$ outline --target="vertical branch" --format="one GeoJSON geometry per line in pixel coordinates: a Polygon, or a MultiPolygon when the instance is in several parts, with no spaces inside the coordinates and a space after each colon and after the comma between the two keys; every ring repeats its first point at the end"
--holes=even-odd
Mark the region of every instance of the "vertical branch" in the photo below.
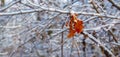
{"type": "MultiPolygon", "coordinates": [[[[42,13],[40,11],[36,13],[37,15],[36,16],[38,21],[41,21],[40,13],[42,13]]],[[[38,0],[39,1],[37,1],[39,5],[40,3],[40,1],[38,0]]],[[[48,7],[49,9],[49,4],[48,7]]]]}
{"type": "Polygon", "coordinates": [[[5,3],[5,0],[1,0],[1,7],[3,7],[5,3]]]}
{"type": "Polygon", "coordinates": [[[83,43],[83,47],[84,57],[86,57],[86,48],[85,37],[82,42],[83,43]]]}
{"type": "MultiPolygon", "coordinates": [[[[64,40],[64,32],[62,32],[61,40],[61,44],[65,43],[64,42],[63,38],[64,40]]],[[[64,57],[63,52],[63,45],[61,45],[61,57],[64,57]]],[[[63,29],[65,23],[63,21],[62,28],[63,29]]]]}
{"type": "MultiPolygon", "coordinates": [[[[71,52],[72,54],[73,50],[74,44],[73,46],[74,42],[73,39],[74,41],[74,36],[72,39],[72,43],[70,52],[71,52]]],[[[70,57],[74,57],[72,56],[74,55],[70,54],[70,57]]]]}
{"type": "Polygon", "coordinates": [[[96,4],[95,6],[95,2],[92,0],[90,0],[90,2],[93,6],[93,7],[96,11],[98,13],[100,12],[96,9],[98,8],[96,4]]]}
{"type": "Polygon", "coordinates": [[[37,20],[40,21],[41,21],[40,16],[40,12],[38,12],[36,13],[37,17],[37,20]]]}
{"type": "Polygon", "coordinates": [[[73,39],[74,43],[77,49],[78,57],[80,57],[80,50],[78,46],[78,45],[74,39],[73,37],[73,39]]]}

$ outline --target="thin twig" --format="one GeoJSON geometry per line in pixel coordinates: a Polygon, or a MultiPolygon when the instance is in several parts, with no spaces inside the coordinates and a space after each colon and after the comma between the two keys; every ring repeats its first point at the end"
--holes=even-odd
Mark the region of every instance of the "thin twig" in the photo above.
{"type": "Polygon", "coordinates": [[[108,29],[108,33],[112,35],[115,42],[118,43],[117,37],[109,30],[108,29]]]}
{"type": "MultiPolygon", "coordinates": [[[[61,57],[64,57],[64,53],[62,52],[64,52],[63,45],[62,45],[61,46],[61,57]]],[[[62,44],[64,43],[64,32],[62,32],[61,41],[62,44]]],[[[65,22],[62,24],[62,30],[64,28],[65,22]]]]}
{"type": "MultiPolygon", "coordinates": [[[[101,13],[100,12],[97,7],[94,1],[92,0],[91,0],[91,4],[92,4],[97,13],[101,13]]],[[[112,35],[114,40],[115,40],[116,43],[118,43],[117,39],[113,33],[109,30],[108,29],[108,33],[112,35]]],[[[102,17],[99,18],[104,19],[102,17]]],[[[103,21],[103,23],[104,23],[104,22],[103,21]]],[[[105,30],[105,29],[104,28],[104,30],[105,30]]]]}
{"type": "Polygon", "coordinates": [[[83,47],[84,57],[86,57],[86,44],[85,39],[87,38],[84,38],[82,44],[83,42],[83,47]]]}
{"type": "Polygon", "coordinates": [[[115,57],[115,55],[107,48],[98,40],[93,36],[90,34],[84,31],[83,33],[87,35],[88,35],[89,39],[96,43],[96,44],[101,45],[98,47],[102,47],[105,51],[109,52],[107,53],[113,57],[115,57]]]}
{"type": "MultiPolygon", "coordinates": [[[[13,15],[23,14],[27,13],[38,12],[42,10],[53,12],[57,12],[65,14],[71,13],[69,11],[61,10],[52,8],[48,8],[44,7],[37,5],[37,8],[39,6],[40,8],[35,9],[23,10],[15,12],[13,12],[7,13],[9,12],[5,13],[5,12],[0,13],[0,16],[13,15]]],[[[118,17],[111,15],[107,15],[95,13],[81,12],[74,12],[74,13],[82,15],[89,15],[103,17],[116,19],[120,19],[120,17],[118,17]]],[[[31,4],[31,5],[35,6],[36,5],[31,4]]]]}
{"type": "MultiPolygon", "coordinates": [[[[37,12],[41,11],[43,10],[39,8],[37,9],[35,9],[23,10],[15,12],[6,13],[4,12],[0,13],[0,17],[1,16],[14,15],[23,14],[37,12]]],[[[82,12],[73,12],[80,15],[87,15],[96,16],[109,18],[116,19],[120,19],[120,17],[118,17],[111,15],[106,15],[95,13],[82,12]]],[[[58,9],[59,10],[51,8],[49,9],[43,9],[44,10],[54,12],[58,12],[64,14],[69,14],[71,12],[67,11],[60,10],[58,9]]]]}
{"type": "Polygon", "coordinates": [[[116,3],[112,0],[108,0],[109,2],[119,10],[120,10],[120,5],[116,3]]]}
{"type": "Polygon", "coordinates": [[[75,45],[77,49],[78,57],[80,57],[80,50],[78,45],[74,39],[73,37],[73,42],[75,45]]]}
{"type": "Polygon", "coordinates": [[[8,5],[0,9],[0,11],[3,11],[9,8],[20,1],[21,0],[15,0],[17,1],[13,1],[8,5]]]}

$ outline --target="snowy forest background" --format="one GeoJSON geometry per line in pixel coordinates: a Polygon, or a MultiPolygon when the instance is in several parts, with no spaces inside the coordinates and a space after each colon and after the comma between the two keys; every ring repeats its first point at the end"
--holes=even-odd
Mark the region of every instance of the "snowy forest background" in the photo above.
{"type": "Polygon", "coordinates": [[[120,57],[120,0],[0,0],[0,57],[120,57]],[[65,26],[65,24],[70,18],[69,16],[71,11],[77,14],[79,19],[83,20],[84,24],[84,30],[82,34],[77,34],[72,38],[67,38],[68,32],[69,32],[68,27],[65,26]]]}

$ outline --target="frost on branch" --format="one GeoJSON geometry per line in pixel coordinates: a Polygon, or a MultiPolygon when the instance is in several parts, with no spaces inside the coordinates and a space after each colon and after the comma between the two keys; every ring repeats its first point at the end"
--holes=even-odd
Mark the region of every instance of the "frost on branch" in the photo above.
{"type": "Polygon", "coordinates": [[[120,0],[63,0],[14,0],[0,0],[0,49],[0,57],[120,57],[120,49],[119,51],[120,45],[120,15],[119,4],[120,0]],[[5,3],[2,2],[4,1],[5,3]]]}

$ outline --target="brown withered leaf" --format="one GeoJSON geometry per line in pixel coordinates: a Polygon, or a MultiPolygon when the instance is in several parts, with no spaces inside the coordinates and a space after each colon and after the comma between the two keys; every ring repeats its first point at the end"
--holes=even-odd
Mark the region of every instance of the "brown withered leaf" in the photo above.
{"type": "Polygon", "coordinates": [[[70,21],[66,22],[67,26],[69,27],[69,31],[68,38],[70,38],[74,36],[76,32],[79,33],[81,33],[83,30],[84,26],[83,25],[83,21],[77,18],[78,15],[73,13],[71,13],[70,16],[70,21]]]}

